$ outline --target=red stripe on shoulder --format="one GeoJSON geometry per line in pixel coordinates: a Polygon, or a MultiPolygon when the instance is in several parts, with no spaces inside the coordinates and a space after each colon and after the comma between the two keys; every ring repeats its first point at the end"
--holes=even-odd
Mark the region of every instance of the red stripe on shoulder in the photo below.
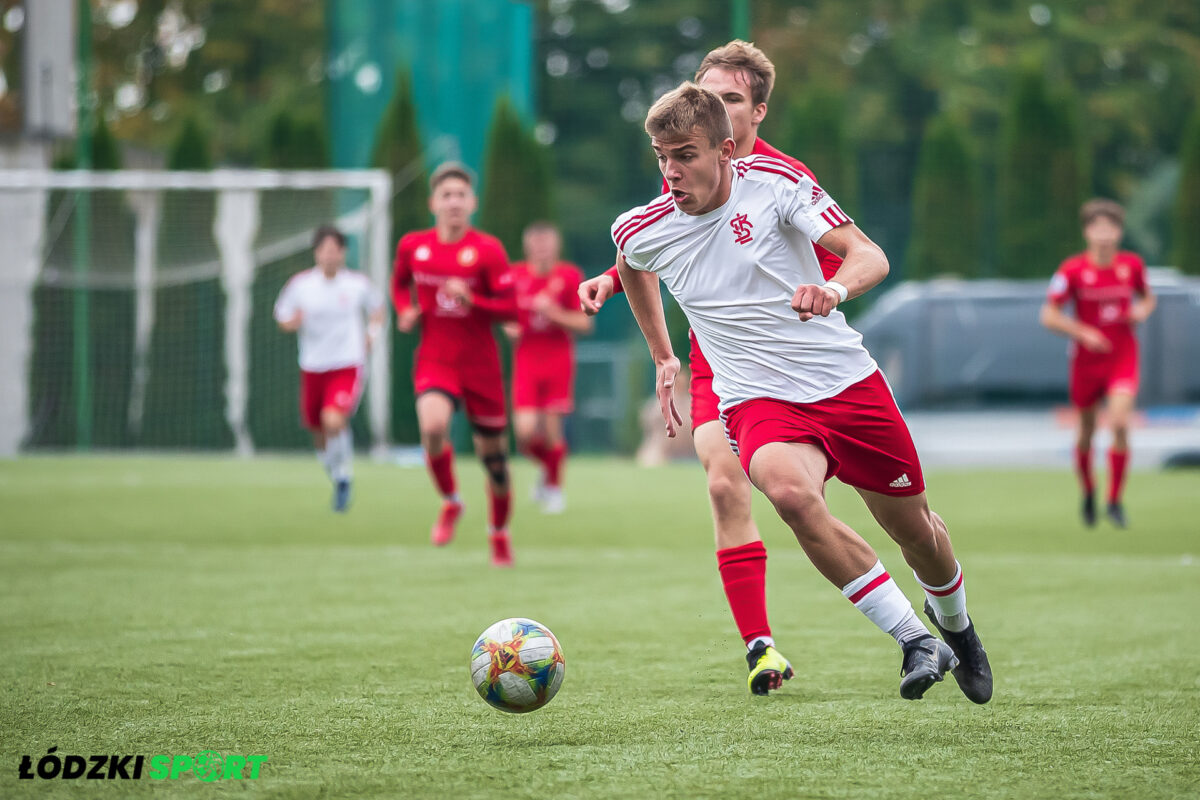
{"type": "Polygon", "coordinates": [[[667,203],[673,203],[673,198],[669,195],[664,195],[647,205],[642,213],[632,217],[620,226],[614,233],[614,239],[619,238],[625,234],[631,226],[635,225],[639,222],[659,212],[665,207],[667,203]]]}
{"type": "Polygon", "coordinates": [[[650,217],[640,222],[638,226],[625,233],[622,238],[617,241],[618,247],[622,250],[624,250],[628,242],[634,235],[658,222],[671,214],[673,207],[667,207],[659,212],[656,216],[650,217]]]}
{"type": "Polygon", "coordinates": [[[783,162],[763,156],[755,156],[753,161],[749,160],[745,162],[747,171],[758,171],[780,175],[788,179],[794,183],[799,183],[803,174],[783,162]],[[758,159],[762,159],[764,163],[758,163],[758,159]]]}

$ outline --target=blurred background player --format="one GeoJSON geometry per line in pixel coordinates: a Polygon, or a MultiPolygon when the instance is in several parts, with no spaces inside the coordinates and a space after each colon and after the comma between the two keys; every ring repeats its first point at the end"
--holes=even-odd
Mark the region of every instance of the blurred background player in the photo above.
{"type": "Polygon", "coordinates": [[[363,273],[346,269],[346,237],[334,226],[326,225],[315,230],[313,241],[315,267],[294,275],[283,288],[274,306],[274,315],[282,331],[298,333],[299,366],[301,370],[300,405],[302,424],[311,431],[318,457],[335,486],[332,508],[342,513],[348,506],[351,491],[353,444],[348,422],[358,407],[365,380],[365,363],[370,344],[381,332],[386,311],[384,298],[363,273]],[[364,324],[364,314],[369,320],[369,326],[364,324]]]}
{"type": "Polygon", "coordinates": [[[1076,467],[1083,491],[1082,518],[1089,527],[1095,524],[1096,514],[1091,459],[1091,448],[1100,400],[1107,398],[1106,412],[1113,431],[1109,454],[1109,489],[1107,497],[1107,516],[1118,528],[1127,525],[1121,495],[1129,454],[1128,424],[1135,406],[1139,380],[1139,355],[1134,326],[1148,319],[1157,303],[1147,284],[1144,263],[1137,254],[1119,250],[1124,230],[1124,208],[1113,200],[1098,198],[1083,204],[1080,214],[1086,250],[1065,260],[1053,276],[1041,315],[1042,325],[1070,338],[1069,396],[1078,413],[1079,423],[1076,447],[1076,467]],[[1075,319],[1062,309],[1069,302],[1074,304],[1075,319]]]}
{"type": "Polygon", "coordinates": [[[986,703],[993,693],[990,666],[966,610],[964,581],[943,521],[928,508],[919,457],[882,373],[836,305],[877,285],[888,274],[888,260],[817,184],[780,160],[759,155],[735,161],[731,122],[719,95],[687,82],[656,101],[644,125],[671,193],[620,216],[611,228],[629,301],[656,364],[656,388],[669,437],[680,420],[673,403],[673,385],[680,368],[667,332],[659,289],[660,276],[708,350],[728,437],[748,478],[767,496],[819,571],[872,622],[895,639],[903,650],[900,695],[917,700],[951,668],[964,694],[975,703],[986,703]],[[926,612],[950,645],[937,640],[921,622],[868,543],[828,511],[823,483],[835,475],[856,489],[880,525],[896,541],[926,594],[926,612]],[[819,241],[846,259],[833,280],[825,280],[811,243],[819,241]]]}
{"type": "Polygon", "coordinates": [[[398,243],[391,286],[399,330],[409,332],[420,324],[421,336],[414,363],[414,388],[421,441],[435,486],[443,498],[443,506],[431,531],[431,542],[439,547],[450,543],[464,506],[455,486],[450,426],[455,407],[462,405],[474,430],[474,447],[487,472],[489,503],[489,540],[493,565],[507,566],[513,563],[508,531],[511,502],[506,439],[507,412],[499,355],[491,324],[517,318],[511,273],[503,246],[496,238],[470,227],[470,219],[478,204],[470,171],[455,161],[440,165],[431,175],[429,206],[436,222],[432,229],[407,233],[398,243]],[[412,287],[416,286],[417,303],[413,304],[412,287]]]}
{"type": "MultiPolygon", "coordinates": [[[[767,553],[751,511],[752,487],[728,443],[718,413],[718,399],[712,389],[713,373],[693,333],[689,330],[689,352],[692,436],[695,449],[705,471],[713,519],[719,572],[735,622],[748,649],[749,687],[754,694],[766,694],[792,675],[792,667],[774,648],[766,607],[765,585],[767,553]]],[[[760,49],[745,41],[735,40],[708,53],[696,72],[696,82],[721,97],[732,123],[736,158],[760,154],[780,159],[817,182],[810,170],[801,162],[780,152],[758,136],[758,127],[765,118],[775,79],[774,65],[760,49]]],[[[579,291],[582,308],[594,315],[613,293],[622,291],[617,265],[602,275],[585,282],[579,291]]],[[[841,259],[818,245],[814,246],[825,278],[831,278],[841,264],[841,259]]],[[[669,191],[664,179],[663,192],[669,191]]]]}
{"type": "Polygon", "coordinates": [[[514,425],[518,449],[541,464],[541,474],[534,493],[544,512],[554,514],[565,511],[565,499],[562,489],[562,475],[567,449],[564,433],[564,417],[573,410],[574,388],[574,335],[591,333],[591,319],[579,308],[578,289],[583,276],[581,270],[573,264],[560,261],[561,237],[557,228],[549,222],[539,221],[528,225],[522,234],[525,261],[513,265],[513,279],[519,312],[518,323],[506,323],[507,332],[516,340],[513,373],[514,425]]]}

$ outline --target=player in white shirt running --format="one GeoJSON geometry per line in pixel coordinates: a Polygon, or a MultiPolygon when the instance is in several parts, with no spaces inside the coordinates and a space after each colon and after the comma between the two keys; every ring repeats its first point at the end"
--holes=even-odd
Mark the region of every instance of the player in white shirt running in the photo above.
{"type": "Polygon", "coordinates": [[[903,650],[901,697],[917,700],[951,669],[965,695],[977,704],[989,701],[992,690],[991,668],[967,612],[962,574],[942,519],[928,508],[917,451],[882,374],[836,305],[877,285],[889,271],[886,257],[812,180],[780,160],[761,155],[735,160],[731,123],[719,95],[687,82],[654,103],[644,124],[670,192],[617,218],[612,236],[623,257],[620,278],[656,365],[658,397],[669,437],[680,422],[671,391],[681,363],[672,352],[658,289],[660,277],[684,311],[714,371],[714,386],[729,439],[752,483],[768,497],[818,570],[876,625],[894,637],[903,650]],[[824,497],[824,482],[834,476],[857,489],[875,518],[898,544],[926,595],[926,612],[948,643],[933,637],[870,547],[858,534],[830,513],[824,497]],[[824,281],[813,247],[814,241],[845,260],[832,281],[824,281]]]}
{"type": "Polygon", "coordinates": [[[283,288],[275,304],[274,315],[282,331],[298,333],[299,364],[301,369],[300,406],[302,424],[311,431],[318,457],[334,485],[333,509],[341,513],[348,507],[351,489],[353,444],[348,422],[357,408],[363,388],[366,357],[371,343],[383,329],[386,310],[383,296],[362,273],[346,268],[346,237],[334,226],[322,226],[313,234],[314,267],[294,275],[283,288]]]}

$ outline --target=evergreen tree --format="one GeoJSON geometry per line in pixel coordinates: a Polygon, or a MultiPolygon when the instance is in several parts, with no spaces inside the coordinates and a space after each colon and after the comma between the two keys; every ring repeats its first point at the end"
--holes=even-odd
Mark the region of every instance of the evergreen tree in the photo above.
{"type": "Polygon", "coordinates": [[[906,261],[906,278],[921,279],[949,274],[975,278],[979,273],[980,243],[980,213],[976,167],[962,128],[947,114],[930,120],[921,150],[914,190],[912,233],[906,261]]]}
{"type": "Polygon", "coordinates": [[[1192,113],[1181,147],[1181,173],[1174,217],[1173,234],[1174,239],[1173,262],[1180,270],[1193,275],[1200,274],[1200,108],[1192,113]]]}
{"type": "MultiPolygon", "coordinates": [[[[224,332],[225,300],[219,274],[160,287],[156,290],[154,326],[150,351],[144,415],[141,426],[141,443],[148,446],[223,449],[234,443],[226,418],[224,332]]],[[[173,191],[165,193],[159,236],[157,267],[159,279],[169,279],[175,270],[200,264],[214,264],[214,273],[219,273],[219,252],[212,233],[215,214],[215,195],[211,192],[173,191]]],[[[208,170],[212,168],[208,137],[196,120],[188,118],[168,156],[168,168],[174,170],[208,170]]]]}
{"type": "MultiPolygon", "coordinates": [[[[392,203],[392,246],[407,232],[429,227],[432,221],[428,208],[428,185],[410,77],[407,71],[401,70],[396,76],[395,93],[381,120],[372,157],[372,166],[385,169],[392,175],[395,182],[392,203]]],[[[391,335],[391,439],[398,442],[414,443],[419,441],[412,377],[414,352],[419,340],[419,333],[402,333],[390,324],[391,335]]],[[[386,294],[391,287],[380,287],[386,294]]]]}
{"type": "Polygon", "coordinates": [[[1076,249],[1079,241],[1078,210],[1087,186],[1081,144],[1066,93],[1052,92],[1040,71],[1025,71],[1018,79],[1005,122],[999,172],[999,215],[998,248],[1000,257],[997,272],[1008,277],[1039,277],[1049,275],[1064,256],[1076,249]]]}
{"type": "Polygon", "coordinates": [[[520,257],[522,231],[531,221],[551,218],[549,167],[543,148],[524,125],[509,99],[503,96],[497,103],[491,124],[485,158],[482,202],[479,216],[481,228],[500,239],[510,257],[515,260],[520,257]]]}
{"type": "MultiPolygon", "coordinates": [[[[818,183],[830,193],[847,213],[853,216],[856,208],[856,186],[851,147],[845,132],[845,107],[842,94],[815,88],[800,95],[788,104],[779,127],[771,127],[781,133],[778,143],[768,135],[764,137],[781,150],[805,163],[817,178],[818,183]]],[[[768,116],[766,124],[771,125],[772,117],[768,116]]]]}

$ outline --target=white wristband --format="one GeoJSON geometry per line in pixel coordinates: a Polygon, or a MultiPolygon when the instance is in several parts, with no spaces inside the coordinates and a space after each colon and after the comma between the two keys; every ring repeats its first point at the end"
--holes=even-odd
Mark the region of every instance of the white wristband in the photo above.
{"type": "Polygon", "coordinates": [[[823,283],[824,287],[832,289],[839,295],[839,303],[846,301],[848,296],[848,289],[840,283],[835,281],[830,280],[823,283]]]}

